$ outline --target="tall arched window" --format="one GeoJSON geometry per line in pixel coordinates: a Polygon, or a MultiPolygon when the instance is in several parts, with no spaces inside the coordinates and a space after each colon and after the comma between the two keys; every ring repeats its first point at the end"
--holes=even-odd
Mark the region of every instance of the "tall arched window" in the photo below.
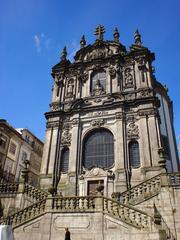
{"type": "Polygon", "coordinates": [[[62,151],[61,156],[61,162],[60,166],[61,172],[65,173],[68,172],[69,162],[69,149],[68,148],[64,148],[62,151]]]}
{"type": "Polygon", "coordinates": [[[140,167],[140,160],[139,147],[139,143],[136,141],[131,141],[129,144],[129,156],[130,166],[134,168],[136,168],[140,167]]]}
{"type": "Polygon", "coordinates": [[[91,82],[91,91],[92,93],[95,92],[99,91],[104,92],[106,91],[106,73],[102,71],[100,72],[98,72],[92,75],[91,82]]]}
{"type": "Polygon", "coordinates": [[[83,146],[83,159],[84,167],[89,169],[93,167],[109,168],[113,166],[114,160],[114,141],[113,136],[111,132],[105,129],[99,129],[90,133],[85,139],[83,146]]]}

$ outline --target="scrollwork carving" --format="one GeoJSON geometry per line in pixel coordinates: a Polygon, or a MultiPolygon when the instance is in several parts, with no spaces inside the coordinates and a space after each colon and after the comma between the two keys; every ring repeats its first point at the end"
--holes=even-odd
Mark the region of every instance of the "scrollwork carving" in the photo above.
{"type": "Polygon", "coordinates": [[[94,119],[93,121],[92,119],[91,125],[94,126],[100,127],[101,126],[104,124],[104,119],[94,119]]]}
{"type": "Polygon", "coordinates": [[[137,126],[134,122],[130,122],[132,123],[129,123],[127,130],[128,139],[129,138],[135,138],[139,137],[139,131],[138,124],[137,126]]]}

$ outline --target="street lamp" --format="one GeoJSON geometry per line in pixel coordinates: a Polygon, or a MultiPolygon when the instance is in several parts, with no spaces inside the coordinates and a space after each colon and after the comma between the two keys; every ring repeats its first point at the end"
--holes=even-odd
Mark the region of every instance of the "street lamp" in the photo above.
{"type": "Polygon", "coordinates": [[[23,162],[24,166],[21,172],[22,176],[23,180],[24,178],[24,183],[27,183],[28,181],[28,177],[29,167],[30,163],[29,160],[25,159],[23,162]]]}

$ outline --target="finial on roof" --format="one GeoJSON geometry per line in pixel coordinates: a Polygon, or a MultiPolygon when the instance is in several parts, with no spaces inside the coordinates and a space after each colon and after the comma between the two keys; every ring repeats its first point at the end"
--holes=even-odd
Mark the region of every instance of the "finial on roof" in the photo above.
{"type": "Polygon", "coordinates": [[[114,31],[114,35],[113,33],[114,38],[114,42],[119,43],[119,32],[117,26],[114,31]]]}
{"type": "Polygon", "coordinates": [[[105,33],[105,29],[104,26],[100,25],[96,28],[94,35],[95,34],[97,37],[96,41],[97,40],[103,40],[103,34],[105,33]]]}
{"type": "Polygon", "coordinates": [[[141,35],[140,35],[138,30],[136,30],[134,34],[134,36],[135,44],[139,46],[142,46],[141,35]]]}
{"type": "Polygon", "coordinates": [[[67,54],[66,45],[63,49],[62,53],[61,54],[61,61],[66,60],[67,54]]]}
{"type": "Polygon", "coordinates": [[[83,35],[80,42],[80,47],[83,48],[86,44],[85,36],[83,35]]]}

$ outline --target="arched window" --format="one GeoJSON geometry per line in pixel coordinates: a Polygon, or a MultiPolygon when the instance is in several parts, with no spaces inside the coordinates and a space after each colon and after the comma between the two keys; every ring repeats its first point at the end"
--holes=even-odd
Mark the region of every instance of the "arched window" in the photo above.
{"type": "Polygon", "coordinates": [[[105,92],[106,90],[106,73],[102,71],[100,72],[98,72],[93,75],[91,79],[91,91],[92,93],[96,92],[94,93],[99,92],[105,92]]]}
{"type": "Polygon", "coordinates": [[[85,139],[83,146],[83,159],[84,167],[89,169],[93,167],[109,168],[113,166],[114,160],[114,141],[113,136],[111,132],[105,129],[99,129],[90,133],[85,139]]]}
{"type": "Polygon", "coordinates": [[[64,148],[62,151],[61,156],[61,172],[65,173],[68,172],[69,162],[69,149],[68,148],[64,148]]]}
{"type": "Polygon", "coordinates": [[[139,145],[137,141],[131,141],[129,144],[129,156],[130,166],[134,168],[136,168],[140,167],[140,158],[139,149],[139,145]]]}

